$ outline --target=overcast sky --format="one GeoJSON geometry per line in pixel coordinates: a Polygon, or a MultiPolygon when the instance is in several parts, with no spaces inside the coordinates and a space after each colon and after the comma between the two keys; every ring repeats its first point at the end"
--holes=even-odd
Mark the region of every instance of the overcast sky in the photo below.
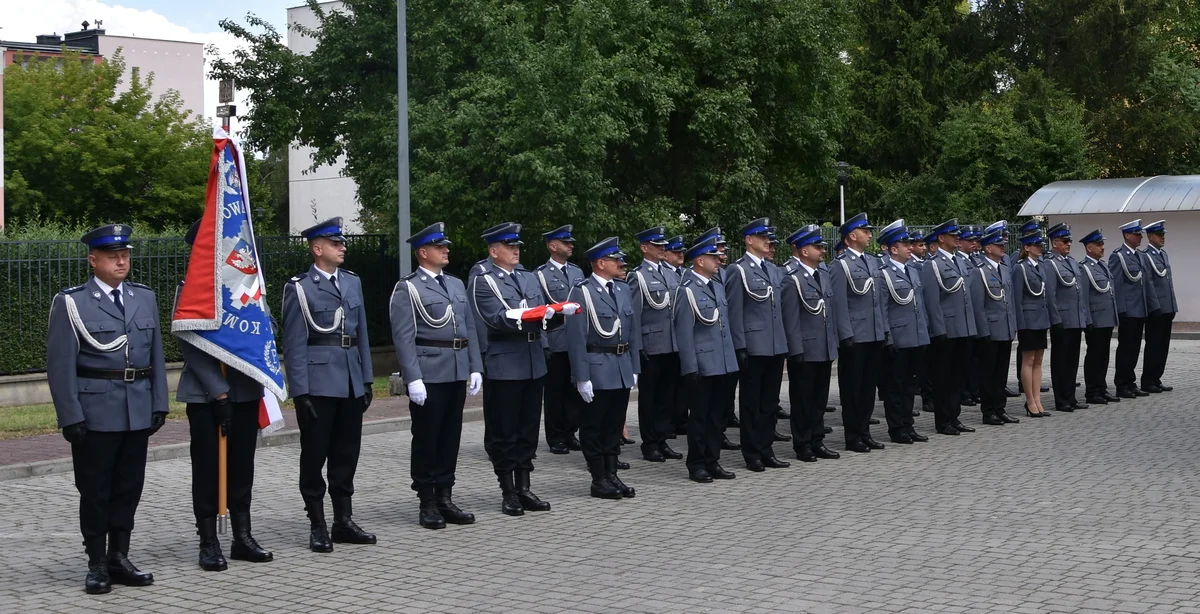
{"type": "MultiPolygon", "coordinates": [[[[0,40],[32,42],[38,34],[62,33],[81,29],[81,22],[102,20],[107,34],[197,42],[216,45],[224,56],[234,47],[234,39],[220,30],[218,22],[227,17],[243,22],[247,13],[253,13],[271,22],[283,33],[286,20],[286,8],[303,4],[303,0],[125,0],[121,2],[104,2],[97,0],[0,0],[0,40]]],[[[216,82],[205,82],[205,115],[213,117],[217,103],[216,82]]]]}

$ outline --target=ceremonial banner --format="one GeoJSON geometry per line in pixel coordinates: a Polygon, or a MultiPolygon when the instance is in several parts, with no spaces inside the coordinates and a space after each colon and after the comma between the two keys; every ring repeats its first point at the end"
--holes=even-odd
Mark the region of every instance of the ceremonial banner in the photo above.
{"type": "Polygon", "coordinates": [[[264,297],[265,289],[256,251],[242,154],[232,138],[219,128],[214,131],[214,145],[207,190],[205,211],[194,242],[183,286],[173,315],[172,332],[198,349],[261,383],[269,394],[260,407],[260,426],[269,432],[283,425],[276,398],[285,399],[287,395],[268,307],[264,297]]]}

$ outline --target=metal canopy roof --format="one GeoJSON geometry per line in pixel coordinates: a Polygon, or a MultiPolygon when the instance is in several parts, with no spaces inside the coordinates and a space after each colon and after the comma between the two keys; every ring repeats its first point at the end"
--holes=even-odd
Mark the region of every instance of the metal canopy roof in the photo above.
{"type": "Polygon", "coordinates": [[[1054,182],[1039,189],[1021,206],[1019,216],[1103,213],[1122,213],[1191,211],[1200,210],[1200,175],[1163,176],[1054,182]]]}

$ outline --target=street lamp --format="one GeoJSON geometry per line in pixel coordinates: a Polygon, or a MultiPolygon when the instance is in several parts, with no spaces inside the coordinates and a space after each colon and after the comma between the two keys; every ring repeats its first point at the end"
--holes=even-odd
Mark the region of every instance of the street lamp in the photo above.
{"type": "Polygon", "coordinates": [[[398,247],[400,262],[400,276],[407,275],[412,269],[412,252],[403,248],[403,243],[409,235],[411,222],[410,197],[408,114],[406,32],[406,0],[397,0],[397,32],[398,126],[398,247]]]}
{"type": "Polygon", "coordinates": [[[840,214],[841,224],[844,224],[846,219],[845,214],[845,192],[848,181],[848,174],[849,164],[844,161],[840,161],[835,164],[838,170],[838,181],[840,196],[840,214]]]}

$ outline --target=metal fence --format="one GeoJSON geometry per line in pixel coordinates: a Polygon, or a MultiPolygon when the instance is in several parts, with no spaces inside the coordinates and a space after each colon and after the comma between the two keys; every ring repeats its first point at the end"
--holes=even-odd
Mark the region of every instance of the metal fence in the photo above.
{"type": "MultiPolygon", "coordinates": [[[[53,298],[60,290],[85,283],[90,276],[86,246],[76,241],[0,241],[0,330],[0,375],[43,371],[45,367],[45,345],[49,311],[53,298]]],[[[348,235],[345,268],[358,274],[362,282],[369,329],[379,345],[390,342],[388,307],[391,292],[399,277],[398,254],[383,235],[348,235]]],[[[180,238],[133,240],[130,281],[146,284],[156,291],[162,329],[169,330],[175,287],[185,274],[190,247],[180,238]]],[[[257,248],[267,288],[267,300],[274,316],[281,313],[282,287],[293,276],[305,272],[311,264],[305,240],[299,237],[258,237],[257,248]]],[[[169,361],[181,359],[173,335],[164,334],[164,348],[169,361]]]]}

